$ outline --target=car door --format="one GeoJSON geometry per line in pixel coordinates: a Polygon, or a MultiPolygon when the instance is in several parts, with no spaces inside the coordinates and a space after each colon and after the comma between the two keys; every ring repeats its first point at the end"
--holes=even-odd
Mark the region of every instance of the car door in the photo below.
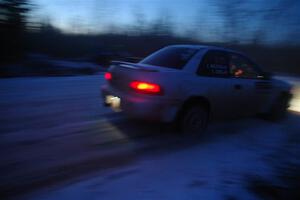
{"type": "Polygon", "coordinates": [[[200,88],[206,88],[206,97],[210,100],[212,114],[214,118],[234,117],[236,115],[235,111],[236,107],[236,100],[237,102],[236,96],[232,95],[234,89],[234,85],[230,79],[229,64],[229,58],[227,52],[219,50],[209,50],[203,57],[198,68],[197,73],[199,77],[196,84],[200,91],[203,92],[200,88]]]}
{"type": "Polygon", "coordinates": [[[263,74],[256,64],[243,55],[236,53],[232,53],[228,53],[229,57],[229,67],[231,78],[234,88],[234,92],[233,94],[236,99],[236,107],[238,116],[245,115],[249,115],[253,114],[258,113],[262,110],[262,107],[265,103],[271,91],[271,81],[264,79],[263,74]]]}

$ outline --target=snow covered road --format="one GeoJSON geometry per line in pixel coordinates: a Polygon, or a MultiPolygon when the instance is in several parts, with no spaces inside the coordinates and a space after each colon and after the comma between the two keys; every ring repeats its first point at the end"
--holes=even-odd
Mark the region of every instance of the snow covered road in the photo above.
{"type": "Polygon", "coordinates": [[[21,198],[38,199],[182,199],[221,199],[233,197],[240,198],[246,194],[251,197],[245,190],[245,175],[268,176],[270,167],[265,158],[269,158],[271,154],[276,153],[292,137],[296,137],[300,127],[300,115],[296,112],[300,112],[300,83],[298,79],[284,78],[295,85],[295,96],[290,109],[293,111],[284,122],[277,124],[253,118],[221,123],[213,124],[201,139],[183,138],[171,134],[158,124],[152,124],[130,120],[118,113],[112,113],[109,109],[102,106],[100,98],[100,86],[103,80],[99,74],[95,76],[0,79],[0,153],[0,168],[1,172],[0,183],[0,192],[8,197],[22,195],[21,198]],[[47,188],[29,195],[22,196],[29,191],[33,191],[39,188],[47,188]],[[56,185],[61,182],[68,185],[56,185]]]}
{"type": "Polygon", "coordinates": [[[169,146],[164,149],[156,150],[151,153],[142,154],[132,162],[127,165],[114,170],[109,170],[104,173],[96,173],[92,176],[73,183],[51,188],[27,197],[30,199],[60,200],[69,199],[107,199],[111,200],[126,199],[176,199],[180,200],[185,199],[204,199],[208,200],[225,199],[258,199],[255,195],[248,190],[248,178],[257,176],[273,180],[273,166],[269,163],[273,156],[272,154],[278,154],[287,140],[287,131],[285,125],[270,124],[266,125],[258,120],[249,120],[247,121],[240,121],[239,125],[232,123],[231,128],[227,131],[228,125],[223,124],[219,124],[208,132],[206,136],[197,144],[185,146],[179,145],[169,146]]]}

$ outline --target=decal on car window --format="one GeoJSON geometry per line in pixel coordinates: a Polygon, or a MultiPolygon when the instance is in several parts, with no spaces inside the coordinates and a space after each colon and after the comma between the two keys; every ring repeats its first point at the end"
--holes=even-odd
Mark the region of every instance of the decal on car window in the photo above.
{"type": "Polygon", "coordinates": [[[222,65],[218,64],[209,64],[205,67],[209,68],[207,69],[210,70],[211,73],[218,75],[227,75],[228,73],[227,66],[222,65]]]}

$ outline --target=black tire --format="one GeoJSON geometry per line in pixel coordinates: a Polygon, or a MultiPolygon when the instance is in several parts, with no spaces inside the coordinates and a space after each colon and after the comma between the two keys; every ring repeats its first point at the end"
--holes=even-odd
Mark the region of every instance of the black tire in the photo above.
{"type": "Polygon", "coordinates": [[[287,110],[289,103],[290,98],[289,95],[281,94],[275,101],[272,106],[270,110],[266,115],[266,119],[268,120],[275,121],[279,121],[285,118],[286,114],[287,114],[287,110]]]}
{"type": "Polygon", "coordinates": [[[178,123],[181,132],[185,134],[200,134],[204,132],[206,130],[208,122],[208,109],[203,106],[199,105],[191,105],[193,106],[188,106],[181,114],[179,118],[179,125],[178,123]]]}

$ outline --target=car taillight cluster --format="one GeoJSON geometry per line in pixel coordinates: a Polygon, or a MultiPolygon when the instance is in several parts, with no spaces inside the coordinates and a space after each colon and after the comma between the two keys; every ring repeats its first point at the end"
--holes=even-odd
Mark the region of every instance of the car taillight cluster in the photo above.
{"type": "Polygon", "coordinates": [[[145,82],[139,81],[134,81],[130,83],[130,87],[136,91],[137,92],[151,94],[162,94],[162,90],[160,86],[157,84],[145,82]]]}
{"type": "MultiPolygon", "coordinates": [[[[130,81],[129,87],[133,89],[135,91],[140,93],[151,94],[159,95],[163,94],[162,88],[157,84],[147,82],[139,81],[132,81],[131,83],[130,81]]],[[[111,81],[113,78],[112,73],[108,72],[107,71],[104,75],[104,77],[107,81],[111,81]]]]}
{"type": "Polygon", "coordinates": [[[107,72],[104,74],[104,78],[109,81],[110,80],[112,79],[112,74],[109,72],[107,72]]]}

